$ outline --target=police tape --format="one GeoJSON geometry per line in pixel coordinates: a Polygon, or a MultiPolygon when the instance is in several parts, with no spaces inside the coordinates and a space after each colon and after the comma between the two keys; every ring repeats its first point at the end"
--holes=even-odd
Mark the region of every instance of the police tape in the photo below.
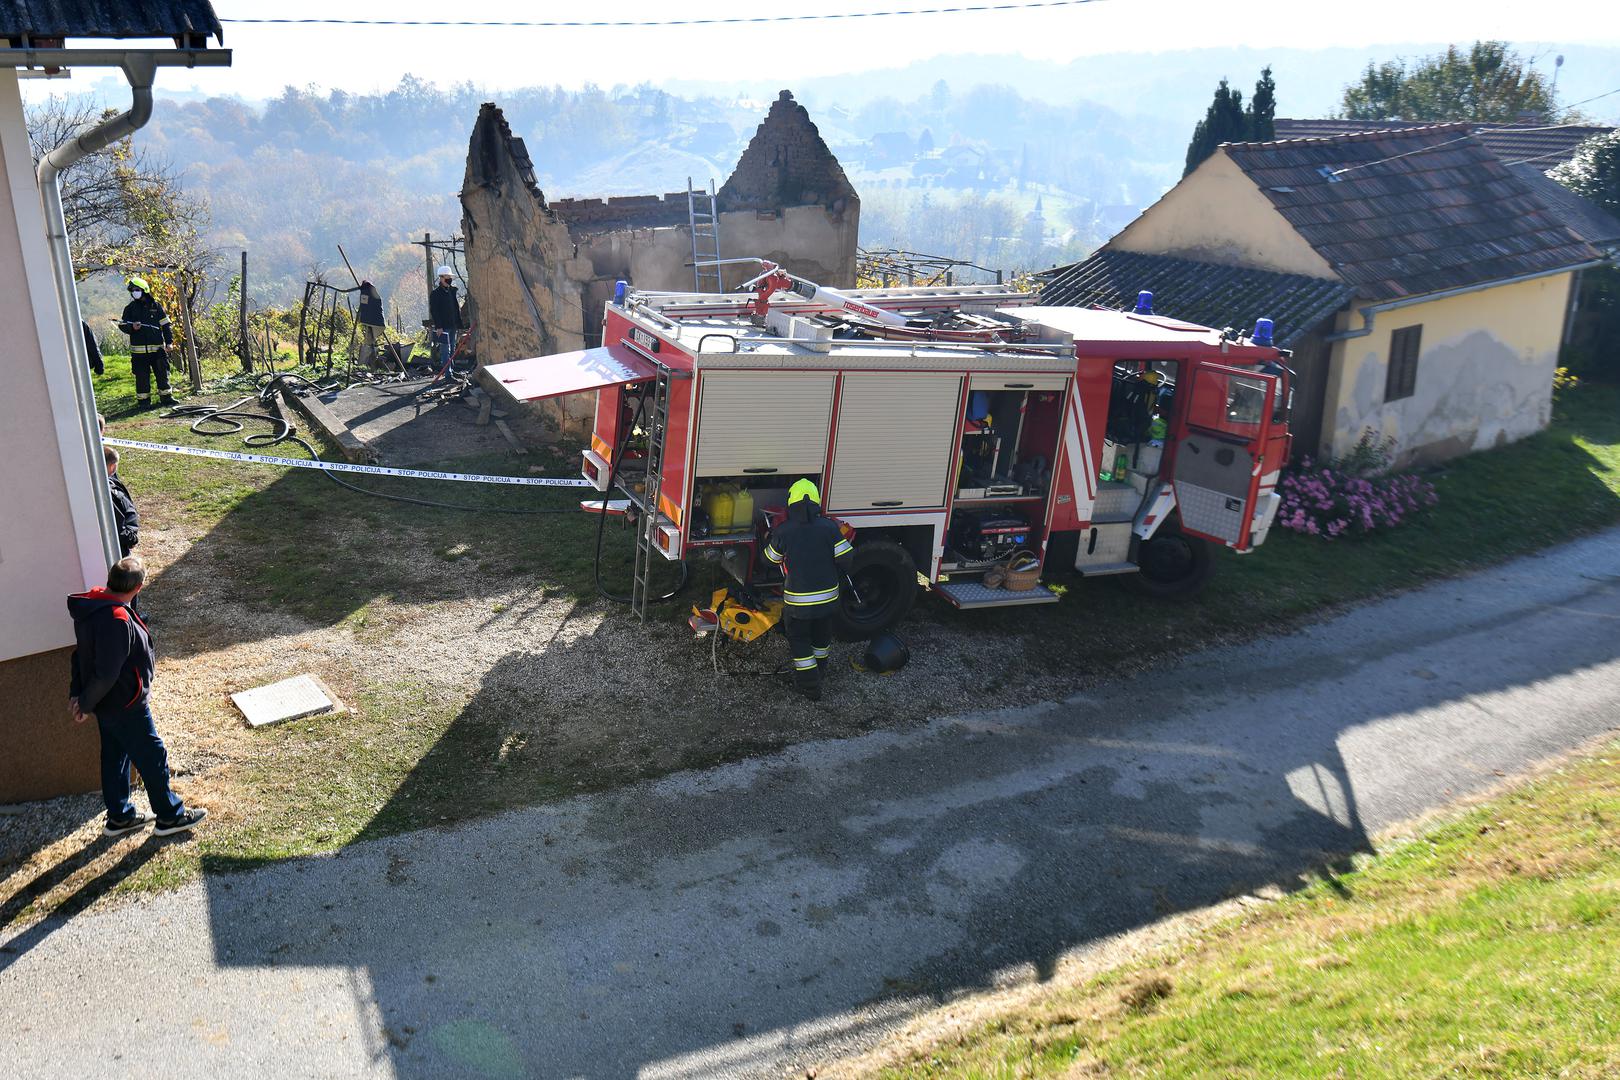
{"type": "Polygon", "coordinates": [[[551,478],[517,477],[424,470],[403,469],[306,459],[296,459],[115,438],[104,438],[103,443],[117,447],[173,453],[198,457],[335,472],[343,472],[425,479],[555,488],[574,488],[591,487],[591,483],[583,478],[551,478]]]}

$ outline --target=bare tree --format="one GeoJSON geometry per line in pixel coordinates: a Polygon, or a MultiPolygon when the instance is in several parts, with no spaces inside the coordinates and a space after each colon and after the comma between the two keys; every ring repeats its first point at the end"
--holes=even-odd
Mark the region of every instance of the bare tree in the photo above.
{"type": "MultiPolygon", "coordinates": [[[[173,169],[135,146],[130,137],[71,165],[61,176],[62,199],[76,266],[81,277],[103,272],[166,270],[180,272],[192,282],[201,282],[218,260],[203,240],[211,222],[207,202],[185,191],[173,169]]],[[[27,108],[26,118],[30,148],[35,162],[70,140],[83,128],[116,114],[87,99],[52,97],[27,108]]]]}

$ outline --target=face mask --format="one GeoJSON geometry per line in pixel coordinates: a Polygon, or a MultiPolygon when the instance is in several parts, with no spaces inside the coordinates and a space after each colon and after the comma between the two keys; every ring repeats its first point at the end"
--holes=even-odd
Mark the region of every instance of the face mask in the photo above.
{"type": "Polygon", "coordinates": [[[138,289],[134,289],[129,291],[133,299],[139,299],[143,296],[143,292],[138,289]]]}

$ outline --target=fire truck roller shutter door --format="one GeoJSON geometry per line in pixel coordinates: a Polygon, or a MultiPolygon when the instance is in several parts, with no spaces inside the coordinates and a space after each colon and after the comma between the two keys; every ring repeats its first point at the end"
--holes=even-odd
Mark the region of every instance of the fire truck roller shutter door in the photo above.
{"type": "Polygon", "coordinates": [[[820,473],[824,465],[836,374],[832,372],[793,372],[705,371],[701,386],[696,465],[696,476],[734,476],[771,470],[785,477],[820,473]]]}
{"type": "Polygon", "coordinates": [[[962,382],[960,374],[878,373],[850,373],[845,376],[840,398],[838,431],[832,475],[824,485],[829,512],[942,506],[956,457],[955,434],[962,382]]]}

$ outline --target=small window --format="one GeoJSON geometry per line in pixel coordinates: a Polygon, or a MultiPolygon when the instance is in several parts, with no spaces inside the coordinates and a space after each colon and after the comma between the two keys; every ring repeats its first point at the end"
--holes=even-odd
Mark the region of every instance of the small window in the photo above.
{"type": "Polygon", "coordinates": [[[1421,325],[1394,330],[1392,336],[1386,377],[1385,402],[1404,399],[1412,396],[1415,390],[1421,339],[1421,325]]]}

